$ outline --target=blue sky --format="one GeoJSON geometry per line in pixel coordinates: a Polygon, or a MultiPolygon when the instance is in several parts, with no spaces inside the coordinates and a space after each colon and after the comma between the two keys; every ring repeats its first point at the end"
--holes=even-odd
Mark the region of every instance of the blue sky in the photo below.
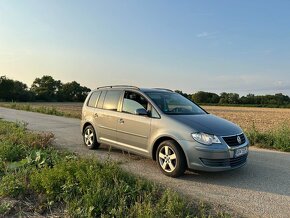
{"type": "Polygon", "coordinates": [[[104,85],[115,84],[130,84],[145,87],[163,87],[182,90],[190,93],[200,90],[219,93],[223,91],[240,93],[269,94],[281,92],[290,95],[290,1],[260,1],[256,0],[240,1],[148,1],[115,1],[111,0],[101,1],[77,1],[51,0],[47,1],[29,0],[24,1],[8,0],[1,0],[0,5],[0,75],[5,75],[11,78],[20,80],[30,85],[36,77],[40,77],[47,74],[66,82],[74,80],[91,88],[104,85]]]}

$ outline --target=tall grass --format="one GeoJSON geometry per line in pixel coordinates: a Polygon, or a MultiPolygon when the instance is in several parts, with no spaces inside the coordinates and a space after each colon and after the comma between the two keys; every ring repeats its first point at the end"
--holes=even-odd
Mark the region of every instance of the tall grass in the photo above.
{"type": "Polygon", "coordinates": [[[49,134],[45,135],[27,132],[24,125],[20,124],[16,124],[0,121],[0,215],[13,217],[25,214],[25,216],[43,216],[98,217],[224,217],[228,215],[214,210],[207,204],[197,201],[192,201],[171,190],[162,187],[144,179],[125,172],[114,163],[109,161],[101,162],[95,159],[88,159],[77,156],[71,153],[66,153],[58,151],[52,148],[51,144],[53,136],[49,134]],[[12,198],[20,203],[14,205],[10,204],[12,198]],[[30,207],[20,206],[18,205],[30,205],[30,207]],[[10,201],[3,201],[3,199],[10,199],[10,201]]]}
{"type": "Polygon", "coordinates": [[[258,131],[254,124],[250,130],[246,132],[246,134],[252,145],[259,147],[271,149],[282,150],[280,151],[290,152],[290,127],[289,123],[285,123],[281,125],[278,128],[264,132],[262,132],[258,131]]]}
{"type": "Polygon", "coordinates": [[[80,114],[77,114],[64,111],[60,110],[53,106],[44,106],[34,105],[23,103],[1,103],[0,106],[4,107],[18,110],[22,110],[34,112],[46,114],[58,116],[63,116],[67,117],[80,118],[80,114]]]}

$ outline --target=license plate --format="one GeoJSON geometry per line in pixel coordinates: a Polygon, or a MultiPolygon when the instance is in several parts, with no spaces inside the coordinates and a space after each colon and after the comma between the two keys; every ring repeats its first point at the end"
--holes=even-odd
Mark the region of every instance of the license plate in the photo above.
{"type": "Polygon", "coordinates": [[[248,147],[245,147],[235,150],[235,155],[233,156],[238,157],[248,153],[248,147]]]}

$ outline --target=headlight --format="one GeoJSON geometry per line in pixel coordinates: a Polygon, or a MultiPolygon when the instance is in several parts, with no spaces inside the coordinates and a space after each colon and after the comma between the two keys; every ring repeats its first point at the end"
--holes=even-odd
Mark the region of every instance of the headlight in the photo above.
{"type": "Polygon", "coordinates": [[[192,135],[193,139],[202,144],[209,145],[216,143],[221,143],[217,136],[213,135],[211,135],[204,133],[192,133],[192,135]]]}

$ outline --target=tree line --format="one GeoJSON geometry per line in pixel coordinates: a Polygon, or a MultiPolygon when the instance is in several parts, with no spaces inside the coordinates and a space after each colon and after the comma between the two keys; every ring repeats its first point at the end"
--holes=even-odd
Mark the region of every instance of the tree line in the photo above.
{"type": "MultiPolygon", "coordinates": [[[[0,76],[0,101],[20,101],[24,102],[31,101],[39,101],[80,102],[84,101],[87,95],[90,91],[90,89],[81,85],[75,81],[64,83],[59,80],[55,80],[52,76],[45,75],[40,78],[36,78],[33,82],[30,88],[24,83],[20,81],[10,79],[5,76],[0,76]]],[[[176,92],[181,94],[192,101],[201,104],[228,105],[252,105],[264,107],[290,107],[290,100],[289,96],[279,93],[272,95],[259,95],[249,94],[245,96],[241,96],[236,93],[229,93],[223,92],[219,94],[209,92],[201,91],[191,94],[185,93],[177,89],[176,92]]]]}
{"type": "Polygon", "coordinates": [[[64,102],[62,101],[75,102],[80,102],[84,101],[87,95],[90,91],[90,89],[86,87],[81,85],[75,81],[63,83],[59,80],[55,80],[52,76],[45,75],[40,78],[36,78],[33,82],[30,89],[25,83],[19,81],[10,79],[5,76],[0,76],[0,101],[19,101],[23,102],[32,101],[57,101],[64,102]]]}
{"type": "Polygon", "coordinates": [[[290,97],[287,95],[283,95],[282,93],[278,93],[273,95],[259,95],[249,94],[245,96],[240,96],[239,94],[235,93],[229,93],[223,92],[219,95],[215,93],[200,91],[197,92],[192,94],[188,94],[183,92],[179,90],[174,91],[193,101],[200,104],[204,104],[225,105],[249,105],[265,107],[290,107],[290,97]]]}

